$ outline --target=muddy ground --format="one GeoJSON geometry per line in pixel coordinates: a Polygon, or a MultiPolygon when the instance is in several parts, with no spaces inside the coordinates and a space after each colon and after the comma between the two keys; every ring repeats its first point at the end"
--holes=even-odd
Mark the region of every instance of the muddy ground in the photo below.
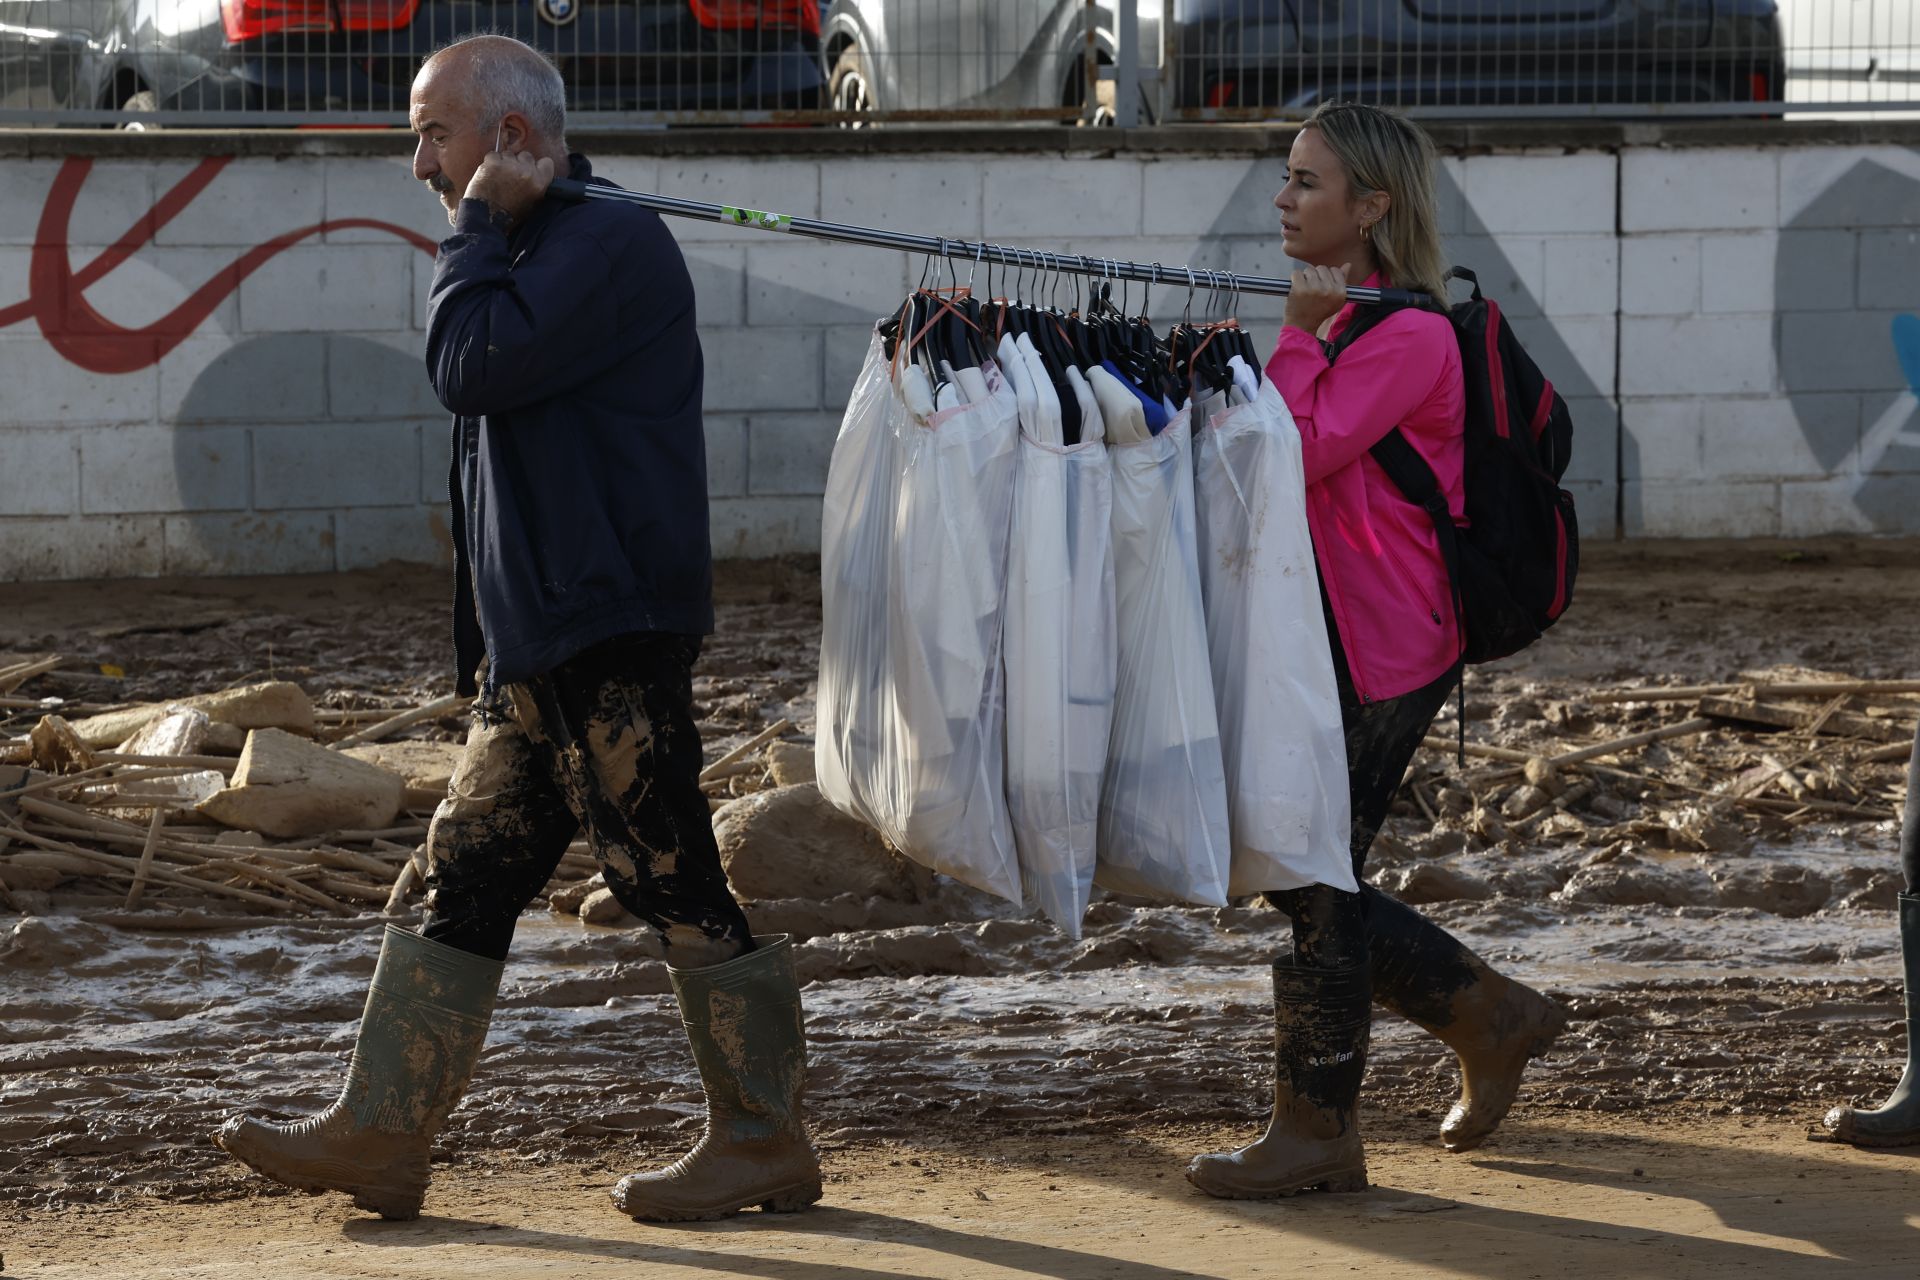
{"type": "MultiPolygon", "coordinates": [[[[1721,784],[1752,746],[1729,731],[1628,753],[1613,763],[1668,780],[1663,791],[1616,779],[1550,822],[1500,823],[1495,767],[1426,752],[1378,850],[1377,876],[1574,1011],[1570,1031],[1531,1075],[1510,1133],[1472,1157],[1445,1157],[1432,1136],[1455,1087],[1447,1053],[1407,1023],[1381,1016],[1365,1095],[1381,1190],[1343,1206],[1219,1207],[1186,1195],[1182,1155],[1249,1134],[1264,1108],[1266,959],[1285,944],[1285,925],[1255,903],[1215,911],[1097,902],[1083,941],[949,887],[910,903],[756,903],[758,924],[798,931],[814,1059],[810,1107],[833,1174],[831,1220],[677,1233],[668,1244],[600,1211],[598,1182],[680,1148],[698,1131],[698,1096],[661,968],[644,936],[540,911],[525,919],[486,1059],[448,1135],[432,1219],[389,1237],[338,1203],[285,1197],[224,1161],[203,1136],[234,1105],[290,1116],[322,1102],[338,1082],[377,945],[377,920],[185,932],[131,931],[88,922],[96,902],[50,898],[0,922],[0,1251],[6,1275],[60,1275],[133,1249],[113,1275],[230,1275],[220,1242],[277,1240],[273,1275],[433,1275],[482,1265],[450,1242],[481,1239],[502,1275],[650,1267],[647,1274],[1246,1276],[1362,1264],[1383,1274],[1560,1274],[1688,1274],[1914,1274],[1920,1247],[1900,1199],[1920,1200],[1906,1160],[1806,1144],[1802,1131],[1832,1103],[1884,1093],[1903,1049],[1895,926],[1895,821],[1745,811],[1677,836],[1689,796],[1721,784]],[[1692,1189],[1639,1190],[1654,1163],[1692,1189]],[[1462,1256],[1482,1226],[1514,1247],[1462,1256]],[[1108,1184],[1131,1206],[1118,1221],[1099,1198],[1108,1184]]],[[[1469,679],[1468,739],[1550,752],[1686,717],[1685,706],[1587,703],[1598,686],[1730,681],[1757,668],[1914,679],[1920,584],[1912,541],[1594,546],[1570,617],[1529,653],[1469,679]]],[[[449,692],[443,576],[394,571],[313,579],[0,587],[0,650],[56,651],[123,670],[114,698],[169,697],[270,676],[300,681],[323,705],[407,701],[449,692]]],[[[810,565],[783,562],[723,569],[719,627],[698,673],[712,756],[783,715],[810,729],[819,596],[810,565]]],[[[1898,767],[1846,767],[1820,784],[1831,802],[1892,815],[1898,767]]],[[[69,672],[26,692],[100,698],[103,678],[69,672]]]]}

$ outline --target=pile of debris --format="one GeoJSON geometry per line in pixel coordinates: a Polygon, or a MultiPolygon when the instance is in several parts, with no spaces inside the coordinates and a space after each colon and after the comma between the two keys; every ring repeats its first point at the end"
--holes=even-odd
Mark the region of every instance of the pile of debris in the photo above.
{"type": "Polygon", "coordinates": [[[1403,798],[1415,826],[1456,833],[1474,848],[1506,847],[1510,852],[1560,841],[1610,846],[1628,840],[1682,852],[1738,852],[1760,837],[1779,839],[1814,823],[1877,823],[1898,820],[1905,793],[1904,773],[1920,714],[1920,681],[1857,680],[1834,674],[1775,667],[1714,685],[1655,685],[1568,693],[1564,686],[1520,686],[1489,707],[1469,707],[1468,767],[1460,768],[1453,720],[1437,723],[1403,798]]]}
{"type": "MultiPolygon", "coordinates": [[[[242,913],[346,918],[401,911],[422,892],[427,825],[458,764],[468,700],[448,695],[417,705],[317,706],[297,684],[276,680],[167,702],[101,706],[68,698],[23,696],[36,678],[58,670],[63,658],[0,658],[0,908],[44,911],[57,890],[62,907],[86,909],[93,918],[153,925],[161,911],[181,928],[242,913]]],[[[811,751],[777,741],[794,726],[782,719],[726,753],[702,775],[712,808],[773,785],[767,751],[811,751]]],[[[572,898],[598,869],[583,841],[566,852],[547,893],[572,898]]]]}
{"type": "MultiPolygon", "coordinates": [[[[62,658],[0,656],[0,908],[43,912],[53,899],[96,918],[186,927],[239,914],[351,918],[404,911],[421,895],[427,825],[458,761],[468,708],[454,696],[401,706],[355,694],[328,694],[318,706],[297,684],[275,680],[174,701],[125,706],[33,695],[36,679],[61,671],[62,658]]],[[[1494,696],[1470,697],[1463,769],[1450,712],[1435,725],[1377,849],[1382,867],[1471,853],[1523,854],[1589,847],[1602,859],[1636,848],[1731,856],[1809,825],[1895,822],[1920,705],[1920,681],[1856,680],[1840,674],[1777,668],[1740,674],[1726,684],[1598,689],[1493,677],[1494,696]]],[[[748,899],[918,899],[928,887],[892,882],[914,873],[870,831],[830,809],[813,785],[812,750],[786,718],[756,728],[703,722],[713,759],[701,775],[730,876],[748,899]]],[[[551,909],[598,923],[626,922],[584,841],[570,848],[544,895],[551,909]]]]}

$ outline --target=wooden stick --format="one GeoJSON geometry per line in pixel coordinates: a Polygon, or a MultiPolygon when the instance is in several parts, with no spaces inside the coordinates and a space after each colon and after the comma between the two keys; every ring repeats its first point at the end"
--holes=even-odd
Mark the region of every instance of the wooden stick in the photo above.
{"type": "Polygon", "coordinates": [[[1889,719],[1875,719],[1856,714],[1839,712],[1831,703],[1817,713],[1778,704],[1709,697],[1700,699],[1699,713],[1713,718],[1781,729],[1806,730],[1817,724],[1817,731],[1832,735],[1888,742],[1911,734],[1911,727],[1906,723],[1889,719]]]}
{"type": "Polygon", "coordinates": [[[354,870],[377,877],[384,882],[394,874],[395,869],[391,864],[370,856],[350,851],[321,847],[310,850],[314,861],[324,866],[345,870],[354,870]]]}
{"type": "Polygon", "coordinates": [[[1636,734],[1549,757],[1547,763],[1556,768],[1579,764],[1587,760],[1671,738],[1695,735],[1716,728],[1716,721],[1703,718],[1695,718],[1636,734]]]}
{"type": "Polygon", "coordinates": [[[131,909],[138,903],[147,881],[164,824],[165,814],[164,809],[154,809],[147,836],[143,844],[133,882],[124,903],[125,909],[131,909]]]}
{"type": "Polygon", "coordinates": [[[1874,763],[1903,762],[1909,759],[1913,750],[1913,742],[1907,742],[1878,747],[1858,758],[1860,763],[1874,763]]]}
{"type": "Polygon", "coordinates": [[[41,660],[19,663],[0,669],[0,693],[9,693],[28,680],[57,668],[65,659],[58,655],[41,660]]]}
{"type": "Polygon", "coordinates": [[[418,706],[339,739],[328,745],[335,749],[376,741],[399,730],[428,719],[432,719],[451,712],[472,701],[457,694],[452,694],[418,706]]]}
{"type": "Polygon", "coordinates": [[[398,914],[401,906],[421,874],[417,864],[413,858],[409,858],[394,880],[383,910],[383,914],[390,915],[398,914]]]}
{"type": "Polygon", "coordinates": [[[267,854],[265,849],[241,849],[222,857],[211,857],[200,851],[160,840],[157,830],[150,829],[143,838],[138,828],[71,807],[30,799],[22,802],[23,808],[40,816],[73,823],[75,828],[58,827],[57,833],[118,843],[140,844],[143,848],[142,863],[151,869],[153,861],[151,853],[165,852],[195,871],[230,871],[258,882],[265,881],[326,909],[341,911],[341,904],[284,873],[246,861],[247,856],[267,854]]]}
{"type": "Polygon", "coordinates": [[[198,879],[194,872],[221,872],[281,888],[310,904],[341,914],[353,914],[343,904],[327,894],[290,875],[272,870],[240,857],[217,862],[208,862],[183,873],[198,879]]]}
{"type": "Polygon", "coordinates": [[[72,774],[53,776],[38,782],[7,792],[10,797],[21,797],[81,784],[90,778],[97,778],[116,767],[112,765],[97,765],[89,769],[72,774]]]}
{"type": "MultiPolygon", "coordinates": [[[[110,911],[87,913],[84,918],[89,922],[122,929],[171,932],[215,931],[267,927],[284,929],[291,923],[286,916],[225,915],[186,911],[162,912],[139,912],[110,911]]],[[[349,918],[302,917],[296,922],[303,926],[321,926],[368,927],[377,923],[384,924],[379,917],[362,913],[349,918]]]]}
{"type": "Polygon", "coordinates": [[[795,727],[790,719],[783,718],[774,724],[767,727],[746,742],[728,752],[703,770],[700,775],[700,782],[704,783],[719,775],[717,771],[735,763],[751,752],[795,727]]]}
{"type": "Polygon", "coordinates": [[[355,723],[362,720],[376,720],[412,710],[413,704],[353,709],[318,709],[314,712],[316,724],[342,724],[355,723]]]}
{"type": "Polygon", "coordinates": [[[1602,690],[1586,695],[1584,701],[1591,703],[1694,701],[1704,697],[1724,696],[1749,691],[1755,696],[1798,697],[1828,697],[1844,695],[1877,695],[1920,694],[1920,680],[1862,680],[1834,682],[1734,683],[1689,686],[1643,687],[1602,690]]]}
{"type": "Polygon", "coordinates": [[[197,771],[216,771],[230,776],[238,765],[238,757],[195,755],[144,755],[102,751],[95,753],[97,759],[108,764],[146,766],[197,771]]]}
{"type": "Polygon", "coordinates": [[[401,839],[422,840],[427,836],[428,828],[425,824],[410,824],[380,829],[349,829],[336,832],[322,839],[334,844],[357,843],[369,843],[376,840],[388,840],[401,839]]]}
{"type": "Polygon", "coordinates": [[[316,882],[320,888],[337,895],[363,902],[382,903],[389,899],[390,893],[385,887],[378,888],[358,882],[335,876],[320,876],[316,882]]]}
{"type": "MultiPolygon", "coordinates": [[[[0,818],[0,826],[10,826],[13,837],[51,851],[65,853],[91,861],[124,876],[131,876],[137,865],[134,859],[122,857],[43,837],[23,827],[13,825],[0,818]]],[[[282,910],[291,905],[284,900],[217,882],[199,879],[156,865],[150,868],[151,879],[282,910]]]]}

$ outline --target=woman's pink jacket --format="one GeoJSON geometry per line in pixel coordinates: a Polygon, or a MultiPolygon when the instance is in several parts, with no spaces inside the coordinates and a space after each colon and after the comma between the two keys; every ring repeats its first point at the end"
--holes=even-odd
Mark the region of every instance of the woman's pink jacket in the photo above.
{"type": "MultiPolygon", "coordinates": [[[[1435,313],[1403,309],[1388,316],[1329,364],[1319,338],[1297,327],[1285,327],[1266,370],[1292,412],[1302,439],[1308,516],[1319,568],[1356,692],[1364,703],[1412,692],[1442,676],[1462,654],[1449,581],[1432,522],[1424,510],[1406,499],[1370,455],[1369,448],[1397,426],[1433,469],[1457,524],[1463,524],[1464,392],[1457,340],[1449,320],[1435,313]]],[[[1351,303],[1336,316],[1328,337],[1335,338],[1354,316],[1351,303]]],[[[1383,284],[1377,273],[1364,283],[1383,284]]]]}

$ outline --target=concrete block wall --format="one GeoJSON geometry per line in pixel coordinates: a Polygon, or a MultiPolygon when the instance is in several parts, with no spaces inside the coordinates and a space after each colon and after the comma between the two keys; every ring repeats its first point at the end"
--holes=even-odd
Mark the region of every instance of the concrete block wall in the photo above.
{"type": "Polygon", "coordinates": [[[1920,309],[1920,150],[1903,146],[1802,149],[1629,150],[1621,156],[1621,401],[1625,530],[1630,535],[1795,537],[1833,532],[1920,533],[1920,409],[1911,380],[1920,379],[1920,319],[1906,333],[1895,318],[1920,309]]]}
{"type": "MultiPolygon", "coordinates": [[[[0,579],[315,571],[446,558],[447,424],[421,369],[425,294],[445,216],[385,140],[256,142],[232,160],[142,155],[123,141],[0,149],[0,579]],[[192,189],[166,221],[149,216],[163,196],[192,189]]],[[[1920,420],[1892,337],[1895,317],[1920,308],[1920,150],[1904,145],[1646,145],[1624,136],[1549,145],[1452,145],[1438,175],[1442,228],[1452,260],[1476,270],[1574,409],[1577,449],[1569,476],[1587,537],[1913,531],[1920,522],[1920,420]]],[[[636,139],[593,145],[599,170],[625,186],[802,215],[1140,261],[1285,275],[1269,200],[1281,182],[1284,135],[1193,133],[1151,141],[1139,146],[1024,141],[923,146],[760,146],[758,154],[689,154],[636,139]]],[[[876,316],[894,309],[922,272],[920,259],[697,222],[673,221],[696,284],[705,357],[709,485],[716,552],[747,556],[817,549],[821,491],[836,429],[876,316]]],[[[1264,347],[1277,335],[1282,300],[1246,296],[1240,316],[1264,347]]],[[[1164,284],[1151,297],[1156,318],[1178,318],[1188,289],[1164,284]]]]}

